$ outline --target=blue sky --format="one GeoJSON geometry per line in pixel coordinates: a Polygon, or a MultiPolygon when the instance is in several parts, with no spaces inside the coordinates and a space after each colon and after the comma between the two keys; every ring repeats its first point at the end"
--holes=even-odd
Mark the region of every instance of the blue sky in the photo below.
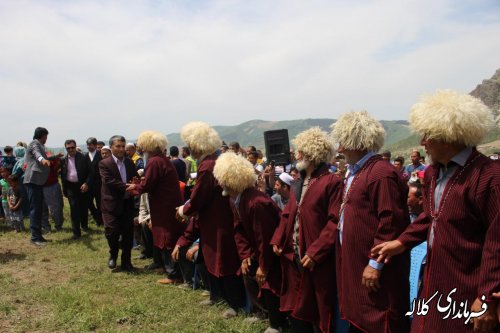
{"type": "Polygon", "coordinates": [[[0,1],[0,106],[2,118],[0,145],[13,144],[19,140],[29,141],[36,126],[46,126],[50,132],[48,146],[59,146],[69,137],[81,144],[90,135],[104,140],[117,133],[133,139],[144,129],[153,129],[168,133],[178,131],[187,121],[200,120],[216,125],[230,125],[253,119],[278,120],[287,119],[337,117],[345,111],[365,109],[380,120],[406,119],[410,108],[422,94],[446,87],[468,93],[500,67],[500,2],[475,0],[365,1],[222,0],[216,1],[0,1]]]}

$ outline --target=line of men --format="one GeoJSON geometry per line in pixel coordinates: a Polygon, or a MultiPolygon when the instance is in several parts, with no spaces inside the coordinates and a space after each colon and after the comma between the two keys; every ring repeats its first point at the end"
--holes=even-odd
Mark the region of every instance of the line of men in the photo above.
{"type": "Polygon", "coordinates": [[[500,164],[479,153],[475,148],[494,125],[493,114],[479,99],[444,89],[424,98],[412,107],[409,126],[422,137],[421,141],[433,163],[425,172],[423,191],[424,211],[411,225],[406,201],[408,188],[400,173],[377,153],[384,143],[385,132],[381,124],[364,112],[350,112],[342,115],[332,127],[331,135],[315,127],[301,133],[293,140],[300,177],[293,183],[288,202],[282,212],[267,195],[255,189],[255,168],[245,159],[230,152],[217,154],[221,141],[216,131],[207,124],[199,122],[189,123],[181,130],[181,137],[198,163],[198,175],[189,200],[181,206],[175,169],[165,154],[166,138],[158,132],[144,132],[137,143],[145,152],[146,167],[144,176],[140,181],[131,161],[123,158],[125,139],[117,135],[110,140],[112,157],[99,163],[102,186],[102,214],[112,260],[118,255],[117,239],[122,235],[122,267],[130,270],[130,249],[132,242],[131,198],[136,194],[150,193],[152,224],[162,230],[160,239],[155,239],[165,254],[165,260],[198,239],[209,277],[210,305],[224,299],[234,315],[245,305],[245,290],[254,304],[267,310],[270,325],[266,332],[279,332],[290,328],[292,332],[444,332],[500,332],[500,164]],[[409,311],[409,249],[424,241],[428,241],[428,255],[419,301],[424,300],[425,311],[409,311]],[[337,151],[344,155],[349,166],[344,178],[330,172],[327,166],[333,152],[334,142],[338,145],[337,151]],[[411,322],[408,314],[413,312],[414,316],[411,322]]]}

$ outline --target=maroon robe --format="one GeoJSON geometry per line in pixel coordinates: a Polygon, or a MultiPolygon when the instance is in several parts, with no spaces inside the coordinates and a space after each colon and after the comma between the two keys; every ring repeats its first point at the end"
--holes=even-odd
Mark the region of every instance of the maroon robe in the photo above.
{"type": "Polygon", "coordinates": [[[271,239],[280,221],[280,210],[268,195],[254,188],[249,188],[242,192],[240,198],[238,205],[234,210],[235,216],[235,237],[239,254],[241,260],[252,257],[267,274],[266,281],[261,288],[269,290],[273,293],[278,296],[281,284],[281,272],[279,264],[279,259],[274,253],[270,244],[271,239]]]}
{"type": "MultiPolygon", "coordinates": [[[[473,332],[473,324],[464,325],[465,319],[450,319],[453,314],[447,319],[442,319],[448,312],[441,313],[436,310],[440,293],[444,295],[439,305],[446,307],[449,303],[446,298],[452,289],[458,288],[450,297],[458,303],[467,301],[469,310],[475,299],[485,294],[487,301],[493,300],[492,293],[500,291],[500,163],[491,160],[474,149],[465,165],[474,160],[463,172],[450,192],[435,225],[432,249],[428,248],[427,261],[422,288],[418,298],[427,300],[438,290],[438,295],[428,304],[429,310],[425,316],[414,315],[411,332],[473,332]]],[[[438,177],[439,167],[433,164],[425,172],[423,189],[424,211],[414,223],[398,238],[408,249],[427,239],[432,219],[429,199],[431,179],[438,177]]],[[[463,168],[459,167],[447,183],[443,197],[463,168]]],[[[500,332],[499,326],[494,332],[500,332]]]]}
{"type": "Polygon", "coordinates": [[[293,184],[289,201],[282,212],[280,224],[273,237],[271,244],[278,245],[282,250],[281,258],[283,274],[283,280],[280,300],[281,306],[280,311],[290,311],[293,317],[318,325],[322,332],[329,332],[331,323],[334,316],[334,308],[336,297],[334,244],[342,191],[342,180],[336,175],[329,172],[327,166],[323,164],[313,172],[308,188],[301,203],[299,205],[303,181],[301,180],[293,184]],[[316,263],[312,271],[304,267],[301,274],[294,259],[293,238],[295,220],[297,215],[299,216],[299,242],[301,259],[306,254],[316,263]]]}
{"type": "Polygon", "coordinates": [[[188,223],[184,231],[184,232],[179,238],[176,245],[183,247],[191,246],[195,241],[199,239],[199,227],[198,220],[194,218],[190,218],[188,223]]]}
{"type": "Polygon", "coordinates": [[[149,158],[146,165],[144,179],[137,187],[138,193],[148,193],[154,246],[160,249],[173,249],[178,239],[184,231],[185,225],[176,219],[176,208],[183,204],[176,171],[169,158],[163,155],[157,155],[149,158]]]}
{"type": "Polygon", "coordinates": [[[200,243],[206,267],[209,273],[216,277],[220,277],[237,274],[240,267],[240,262],[237,251],[234,237],[233,214],[230,205],[229,197],[222,196],[222,189],[213,175],[213,171],[217,157],[216,153],[205,157],[198,166],[198,170],[196,184],[192,191],[190,199],[183,207],[183,215],[189,215],[198,214],[198,221],[200,233],[200,243]]]}
{"type": "Polygon", "coordinates": [[[394,258],[383,267],[380,279],[381,289],[376,292],[370,292],[362,283],[363,272],[370,259],[370,251],[373,246],[397,238],[409,224],[409,215],[407,205],[407,198],[408,188],[397,171],[377,155],[367,160],[360,171],[354,176],[344,209],[344,215],[342,235],[342,244],[337,240],[337,280],[341,317],[365,332],[375,333],[388,332],[404,333],[409,331],[409,318],[404,315],[409,310],[409,253],[394,258]]]}

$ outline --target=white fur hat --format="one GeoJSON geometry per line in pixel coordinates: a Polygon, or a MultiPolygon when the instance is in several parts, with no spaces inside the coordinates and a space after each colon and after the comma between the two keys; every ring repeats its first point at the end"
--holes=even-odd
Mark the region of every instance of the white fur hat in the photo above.
{"type": "Polygon", "coordinates": [[[477,146],[488,132],[494,125],[494,119],[493,114],[489,108],[480,100],[468,94],[463,94],[450,90],[439,90],[433,95],[424,97],[412,107],[409,118],[410,126],[413,131],[423,137],[449,143],[459,143],[464,144],[469,147],[477,146]]]}
{"type": "Polygon", "coordinates": [[[360,111],[358,112],[349,112],[342,114],[335,123],[331,125],[332,131],[332,136],[336,143],[342,145],[345,149],[352,150],[365,150],[377,152],[384,144],[385,136],[386,133],[381,123],[369,115],[367,111],[360,111]]]}
{"type": "Polygon", "coordinates": [[[152,152],[158,150],[162,152],[166,149],[168,142],[166,136],[160,132],[148,130],[141,132],[138,138],[137,142],[137,146],[141,147],[142,150],[146,152],[152,152]]]}
{"type": "Polygon", "coordinates": [[[237,155],[232,152],[226,152],[218,157],[214,169],[213,174],[222,187],[228,188],[239,193],[243,192],[246,189],[254,186],[257,179],[254,167],[252,165],[248,160],[241,156],[237,155]]]}
{"type": "Polygon", "coordinates": [[[328,136],[329,135],[318,127],[313,127],[298,134],[293,141],[297,152],[302,152],[308,160],[313,162],[318,166],[321,162],[325,162],[329,161],[334,151],[333,147],[333,143],[328,136]]]}
{"type": "Polygon", "coordinates": [[[191,150],[201,154],[207,154],[215,152],[221,145],[222,141],[219,136],[217,132],[208,124],[203,122],[192,122],[185,125],[182,129],[180,135],[182,139],[191,150]]]}

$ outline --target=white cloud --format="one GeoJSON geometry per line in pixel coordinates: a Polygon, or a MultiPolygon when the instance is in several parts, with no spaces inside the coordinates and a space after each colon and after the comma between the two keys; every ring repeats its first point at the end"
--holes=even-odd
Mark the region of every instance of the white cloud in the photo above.
{"type": "Polygon", "coordinates": [[[2,126],[0,144],[12,144],[21,138],[28,141],[35,127],[41,125],[50,129],[49,145],[60,145],[66,138],[73,137],[81,144],[88,135],[104,139],[118,132],[134,139],[142,129],[151,128],[167,132],[177,131],[186,121],[203,120],[215,124],[235,124],[255,118],[273,120],[309,117],[335,117],[347,110],[364,108],[380,119],[406,119],[409,108],[422,92],[433,92],[437,88],[452,88],[468,92],[483,79],[492,75],[499,66],[500,45],[497,41],[500,31],[499,5],[494,1],[465,1],[459,8],[454,1],[250,1],[213,1],[128,2],[72,1],[26,1],[0,2],[0,97],[3,121],[11,119],[15,126],[2,126]],[[481,13],[483,20],[473,19],[481,13]]]}

